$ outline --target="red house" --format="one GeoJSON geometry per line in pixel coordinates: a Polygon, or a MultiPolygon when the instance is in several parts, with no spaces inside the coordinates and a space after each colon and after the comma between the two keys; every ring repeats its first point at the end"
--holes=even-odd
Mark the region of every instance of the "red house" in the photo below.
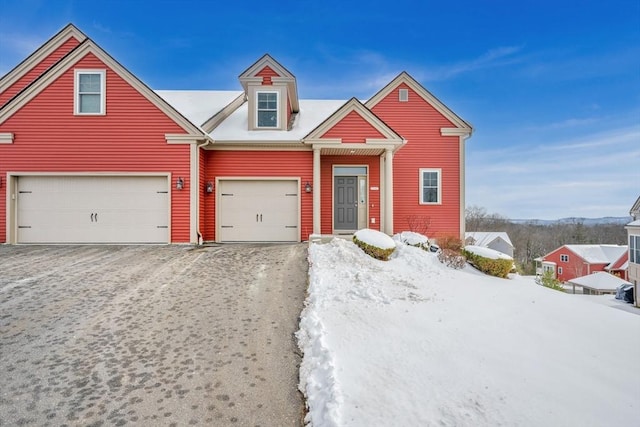
{"type": "Polygon", "coordinates": [[[464,146],[473,129],[404,71],[364,103],[358,100],[300,100],[295,76],[267,54],[240,74],[241,91],[153,91],[71,24],[66,27],[0,80],[0,243],[176,243],[264,241],[303,241],[313,234],[349,234],[366,226],[389,234],[414,228],[417,220],[430,236],[464,236],[464,146]]]}
{"type": "Polygon", "coordinates": [[[627,274],[628,258],[627,246],[615,245],[564,245],[539,259],[542,263],[542,272],[547,271],[552,271],[557,279],[564,282],[580,277],[598,272],[608,272],[617,276],[624,280],[628,280],[627,274]]]}

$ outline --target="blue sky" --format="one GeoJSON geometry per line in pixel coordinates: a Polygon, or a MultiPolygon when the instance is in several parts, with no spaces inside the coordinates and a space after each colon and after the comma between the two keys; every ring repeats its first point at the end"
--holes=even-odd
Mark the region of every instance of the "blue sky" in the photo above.
{"type": "Polygon", "coordinates": [[[405,1],[287,1],[270,2],[174,1],[67,1],[0,0],[0,75],[6,73],[70,21],[153,89],[241,89],[236,77],[264,53],[269,53],[296,75],[301,98],[347,99],[353,96],[366,100],[400,72],[405,70],[475,128],[474,134],[467,142],[467,205],[476,205],[511,218],[539,218],[625,216],[640,193],[640,0],[589,1],[405,1]]]}

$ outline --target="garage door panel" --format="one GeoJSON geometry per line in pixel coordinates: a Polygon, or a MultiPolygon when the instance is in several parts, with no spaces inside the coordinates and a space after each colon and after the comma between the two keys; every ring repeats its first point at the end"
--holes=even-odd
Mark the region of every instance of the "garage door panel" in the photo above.
{"type": "Polygon", "coordinates": [[[167,178],[160,176],[24,176],[18,178],[18,242],[23,243],[166,243],[168,239],[168,203],[167,178]]]}
{"type": "Polygon", "coordinates": [[[255,241],[284,242],[299,241],[298,223],[299,219],[299,203],[298,180],[220,180],[219,241],[255,241]]]}

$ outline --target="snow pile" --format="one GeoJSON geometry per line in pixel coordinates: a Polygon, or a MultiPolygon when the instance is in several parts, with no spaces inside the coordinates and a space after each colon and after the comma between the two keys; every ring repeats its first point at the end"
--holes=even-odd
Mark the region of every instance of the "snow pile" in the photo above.
{"type": "Polygon", "coordinates": [[[429,242],[428,237],[418,233],[405,231],[394,235],[393,240],[399,243],[407,244],[413,246],[420,246],[429,247],[429,242]]]}
{"type": "Polygon", "coordinates": [[[531,278],[516,277],[508,281],[483,275],[471,268],[452,270],[439,263],[435,255],[417,248],[400,244],[388,262],[378,261],[366,255],[352,242],[336,239],[325,245],[312,244],[309,251],[310,267],[309,293],[297,337],[304,356],[300,371],[300,389],[306,394],[309,410],[306,421],[313,426],[371,426],[420,425],[424,426],[569,425],[573,426],[634,425],[640,410],[640,370],[635,368],[640,360],[640,316],[580,299],[536,285],[531,278]]]}
{"type": "Polygon", "coordinates": [[[504,259],[513,260],[513,258],[508,255],[490,248],[480,246],[468,245],[463,248],[469,252],[482,257],[490,259],[504,259]]]}
{"type": "Polygon", "coordinates": [[[363,242],[381,249],[391,249],[396,247],[396,244],[392,238],[385,234],[379,231],[368,229],[361,229],[354,234],[354,237],[363,242]]]}

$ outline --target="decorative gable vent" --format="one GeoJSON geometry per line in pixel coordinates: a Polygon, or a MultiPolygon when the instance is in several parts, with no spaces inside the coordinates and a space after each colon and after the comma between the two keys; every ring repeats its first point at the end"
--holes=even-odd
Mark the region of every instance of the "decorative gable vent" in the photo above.
{"type": "Polygon", "coordinates": [[[399,101],[402,102],[408,102],[409,92],[408,94],[408,89],[401,89],[403,88],[399,89],[399,101]]]}

